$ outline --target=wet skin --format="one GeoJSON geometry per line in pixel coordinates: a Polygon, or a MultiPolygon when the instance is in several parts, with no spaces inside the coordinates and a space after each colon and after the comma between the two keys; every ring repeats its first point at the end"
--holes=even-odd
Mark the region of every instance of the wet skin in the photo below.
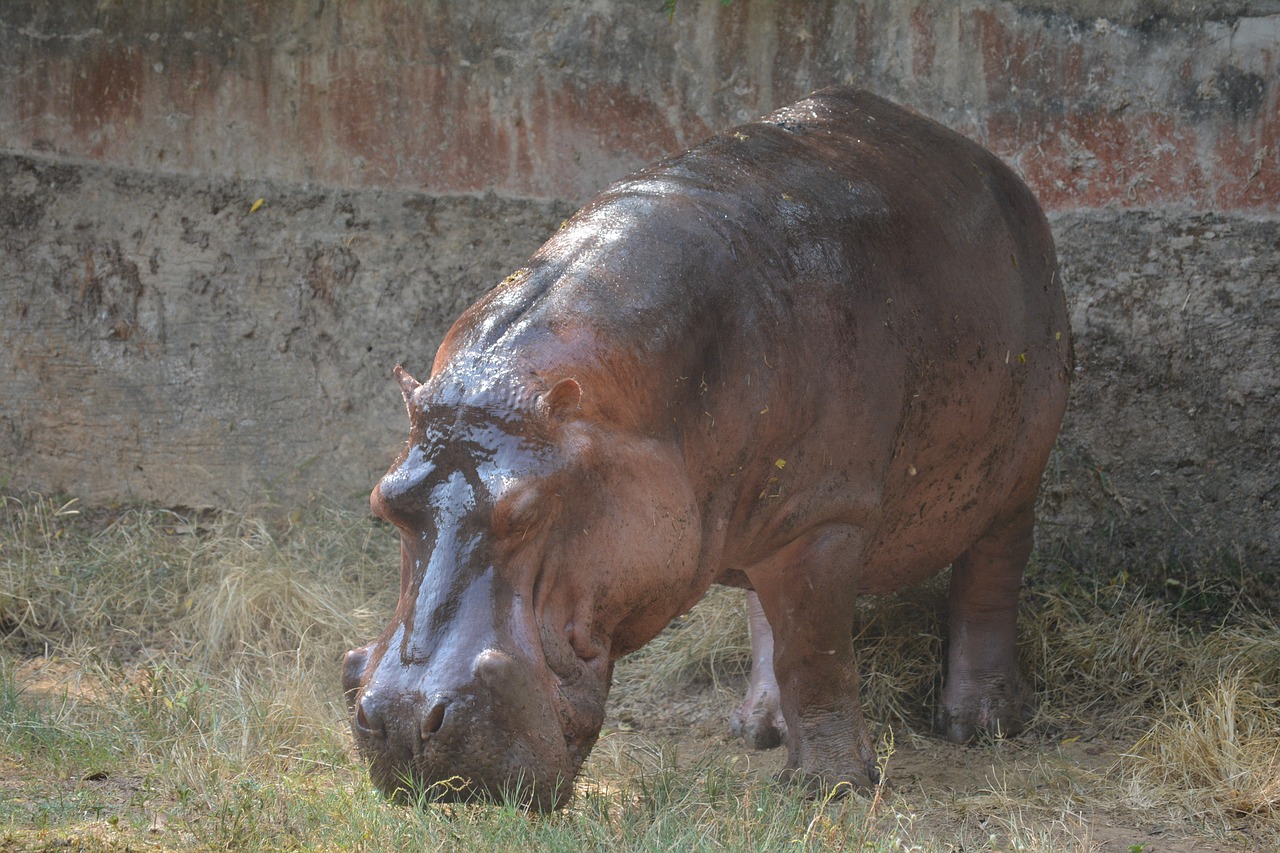
{"type": "Polygon", "coordinates": [[[940,126],[863,92],[826,90],[614,184],[580,211],[520,269],[465,312],[447,335],[424,384],[396,368],[411,423],[406,449],[372,493],[373,512],[397,525],[402,537],[400,600],[383,635],[347,656],[343,673],[356,739],[383,791],[432,786],[454,796],[511,792],[532,808],[558,807],[599,732],[613,661],[644,644],[718,582],[750,589],[754,674],[733,725],[754,745],[788,744],[788,774],[809,785],[875,782],[874,755],[860,707],[852,634],[855,597],[913,585],[952,564],[949,659],[937,723],[944,736],[961,741],[981,731],[1014,732],[1027,703],[1014,655],[1018,587],[1031,544],[1034,497],[1065,406],[1072,363],[1066,314],[1048,225],[1028,190],[993,156],[940,126]]]}

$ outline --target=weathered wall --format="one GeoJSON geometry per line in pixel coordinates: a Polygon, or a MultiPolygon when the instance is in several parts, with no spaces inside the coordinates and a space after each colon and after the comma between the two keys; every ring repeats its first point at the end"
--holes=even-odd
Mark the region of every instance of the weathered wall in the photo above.
{"type": "Polygon", "coordinates": [[[387,369],[399,360],[424,373],[440,336],[462,307],[521,261],[578,202],[631,168],[828,82],[856,82],[926,112],[990,146],[1021,170],[1051,212],[1073,310],[1080,367],[1070,418],[1048,487],[1042,540],[1069,550],[1107,550],[1132,561],[1197,564],[1228,551],[1256,568],[1280,563],[1280,267],[1280,2],[1103,2],[1099,0],[790,2],[682,0],[672,21],[652,1],[410,2],[7,2],[0,9],[0,479],[12,488],[63,489],[95,500],[134,497],[174,504],[223,505],[324,493],[355,504],[393,455],[404,417],[387,369]]]}
{"type": "Polygon", "coordinates": [[[1052,218],[1068,293],[1079,368],[1065,427],[1044,496],[1048,506],[1041,542],[1055,541],[1094,560],[1110,557],[1140,573],[1205,568],[1280,568],[1280,219],[1167,211],[1061,213],[1052,218]]]}
{"type": "Polygon", "coordinates": [[[410,0],[169,3],[162,0],[96,3],[5,0],[0,79],[0,135],[13,150],[54,152],[158,171],[465,193],[492,189],[499,194],[582,200],[636,165],[691,145],[710,133],[835,82],[859,83],[924,111],[983,142],[1020,168],[1048,207],[1169,205],[1276,211],[1280,173],[1277,75],[1280,2],[1100,2],[1096,0],[867,0],[860,2],[683,1],[670,22],[653,3],[623,0],[456,3],[410,0]]]}
{"type": "Polygon", "coordinates": [[[355,504],[365,499],[375,477],[393,458],[408,426],[390,367],[402,358],[423,374],[447,326],[488,286],[528,254],[573,210],[565,204],[504,200],[494,196],[440,198],[402,191],[311,189],[289,184],[162,176],[126,169],[0,155],[0,255],[5,283],[0,299],[4,361],[0,362],[0,444],[12,484],[103,499],[138,498],[185,506],[240,506],[247,500],[293,500],[318,493],[355,504]],[[269,200],[249,214],[257,197],[269,200]]]}

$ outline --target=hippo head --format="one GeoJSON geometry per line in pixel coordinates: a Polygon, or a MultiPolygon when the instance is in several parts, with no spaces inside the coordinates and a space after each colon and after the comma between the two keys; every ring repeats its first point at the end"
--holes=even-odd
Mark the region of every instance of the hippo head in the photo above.
{"type": "Polygon", "coordinates": [[[571,795],[573,779],[599,734],[614,660],[645,643],[706,590],[696,579],[697,513],[678,456],[670,447],[643,437],[623,435],[579,416],[581,389],[572,378],[525,396],[526,405],[490,406],[448,397],[434,380],[422,386],[396,367],[412,424],[405,450],[370,495],[373,512],[398,527],[402,545],[398,605],[383,635],[346,655],[342,672],[354,736],[377,788],[398,799],[424,790],[431,799],[503,797],[542,811],[563,806],[571,795]]]}

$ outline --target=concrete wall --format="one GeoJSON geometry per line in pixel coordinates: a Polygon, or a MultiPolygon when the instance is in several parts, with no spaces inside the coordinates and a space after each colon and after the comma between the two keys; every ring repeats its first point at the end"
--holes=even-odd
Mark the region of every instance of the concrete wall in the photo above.
{"type": "Polygon", "coordinates": [[[1050,208],[1169,205],[1275,211],[1280,170],[1276,116],[1280,2],[1229,3],[971,2],[789,2],[683,0],[670,21],[652,3],[623,0],[457,3],[397,0],[186,3],[6,1],[0,131],[11,149],[54,152],[152,171],[414,189],[436,194],[493,190],[501,195],[582,200],[635,166],[833,82],[859,83],[913,106],[980,140],[1018,166],[1050,208]],[[1120,17],[1099,17],[1112,6],[1120,17]]]}
{"type": "Polygon", "coordinates": [[[1280,305],[1280,2],[1114,2],[1096,0],[792,2],[681,0],[671,20],[654,3],[624,0],[497,2],[43,2],[8,0],[0,9],[0,440],[9,488],[64,489],[91,499],[143,498],[171,504],[224,505],[326,494],[354,504],[395,452],[404,417],[387,370],[398,360],[424,373],[440,337],[459,310],[528,255],[567,213],[613,177],[833,81],[858,83],[929,114],[991,147],[1022,172],[1052,215],[1069,291],[1081,368],[1069,423],[1048,488],[1042,539],[1047,545],[1169,565],[1213,562],[1226,552],[1257,568],[1280,563],[1280,305]]]}

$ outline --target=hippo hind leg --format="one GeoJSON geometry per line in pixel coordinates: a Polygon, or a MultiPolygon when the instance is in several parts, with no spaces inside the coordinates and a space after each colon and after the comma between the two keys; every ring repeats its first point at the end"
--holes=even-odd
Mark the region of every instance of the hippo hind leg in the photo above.
{"type": "Polygon", "coordinates": [[[1016,652],[1016,625],[1022,573],[1032,549],[1033,510],[1030,504],[1011,519],[998,523],[953,563],[950,590],[949,644],[946,674],[936,721],[938,732],[952,742],[966,742],[982,732],[1000,736],[1016,734],[1023,728],[1031,698],[1019,671],[1016,652]]]}
{"type": "Polygon", "coordinates": [[[782,745],[786,736],[786,725],[782,714],[780,694],[773,667],[774,644],[772,632],[755,591],[747,591],[746,596],[748,623],[752,652],[752,663],[749,684],[743,701],[731,719],[731,732],[736,736],[741,737],[748,746],[755,749],[769,749],[782,745]]]}

